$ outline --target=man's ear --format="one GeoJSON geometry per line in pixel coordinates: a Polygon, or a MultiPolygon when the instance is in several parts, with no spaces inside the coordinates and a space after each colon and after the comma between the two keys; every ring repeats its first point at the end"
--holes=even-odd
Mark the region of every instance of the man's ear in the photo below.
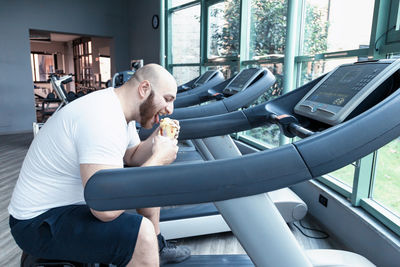
{"type": "Polygon", "coordinates": [[[150,82],[148,80],[144,80],[139,84],[138,89],[139,96],[143,99],[147,97],[150,94],[151,90],[150,82]]]}

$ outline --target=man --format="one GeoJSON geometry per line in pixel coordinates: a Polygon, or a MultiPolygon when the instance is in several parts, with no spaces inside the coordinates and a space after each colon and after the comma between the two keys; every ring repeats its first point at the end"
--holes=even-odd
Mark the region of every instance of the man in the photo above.
{"type": "MultiPolygon", "coordinates": [[[[176,81],[164,68],[155,64],[150,64],[141,68],[121,87],[102,90],[78,99],[63,108],[49,119],[32,142],[22,167],[9,207],[11,232],[18,245],[28,254],[39,258],[68,260],[89,263],[110,263],[120,266],[157,266],[161,263],[182,261],[190,256],[190,250],[185,247],[177,247],[166,242],[160,234],[159,223],[160,208],[145,208],[137,210],[138,214],[128,214],[124,210],[112,211],[98,211],[88,208],[84,201],[83,191],[86,183],[95,172],[103,169],[122,168],[124,164],[131,166],[152,166],[169,164],[175,160],[178,149],[177,140],[158,135],[156,130],[147,140],[141,142],[136,132],[135,121],[140,122],[143,127],[150,128],[159,121],[159,115],[172,114],[177,88],[176,81]]],[[[133,176],[132,183],[136,183],[133,176]]]]}

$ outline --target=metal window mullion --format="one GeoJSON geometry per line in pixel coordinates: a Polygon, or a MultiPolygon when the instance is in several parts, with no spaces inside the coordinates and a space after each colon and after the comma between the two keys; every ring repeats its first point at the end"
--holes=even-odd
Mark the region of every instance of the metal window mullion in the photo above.
{"type": "Polygon", "coordinates": [[[200,25],[200,73],[204,73],[206,70],[205,64],[204,64],[207,58],[208,42],[208,13],[208,7],[206,4],[206,0],[201,0],[201,4],[200,25]]]}
{"type": "Polygon", "coordinates": [[[350,57],[361,56],[368,56],[369,48],[364,48],[360,49],[348,50],[343,51],[329,52],[313,55],[296,56],[295,61],[297,62],[304,62],[316,60],[321,60],[334,59],[350,57]]]}
{"type": "Polygon", "coordinates": [[[167,14],[166,13],[167,8],[166,10],[165,0],[159,0],[160,4],[160,19],[159,17],[160,25],[160,56],[159,54],[160,60],[159,58],[160,64],[161,66],[166,67],[165,61],[166,55],[166,40],[165,42],[166,36],[166,29],[165,25],[166,23],[165,18],[167,14]]]}
{"type": "Polygon", "coordinates": [[[301,74],[302,66],[303,62],[297,62],[296,58],[297,58],[298,55],[302,55],[303,51],[304,35],[305,28],[306,10],[306,5],[305,0],[301,0],[299,11],[300,13],[298,17],[298,25],[300,25],[301,26],[297,28],[298,32],[298,37],[297,42],[298,40],[297,50],[297,54],[294,59],[295,61],[295,72],[294,70],[295,75],[294,79],[296,88],[300,86],[301,80],[301,74]]]}
{"type": "Polygon", "coordinates": [[[369,49],[369,55],[376,59],[385,58],[386,56],[383,51],[379,51],[379,47],[385,43],[386,38],[380,38],[380,36],[386,32],[389,18],[390,6],[390,0],[375,0],[374,12],[371,33],[369,49]],[[374,48],[377,47],[378,51],[374,48]],[[377,40],[379,41],[376,43],[377,40]]]}
{"type": "Polygon", "coordinates": [[[353,187],[351,199],[352,206],[360,206],[360,200],[364,198],[368,198],[369,196],[371,181],[371,177],[373,177],[373,168],[375,160],[375,153],[372,153],[358,160],[357,165],[355,169],[353,183],[353,187]]]}
{"type": "Polygon", "coordinates": [[[249,60],[249,44],[250,38],[249,34],[250,34],[249,24],[250,14],[251,4],[251,0],[241,0],[240,5],[240,22],[239,39],[240,37],[239,45],[240,49],[239,50],[239,63],[238,61],[239,71],[240,71],[242,67],[242,62],[245,60],[249,60]]]}
{"type": "MultiPolygon", "coordinates": [[[[297,40],[299,15],[301,15],[301,10],[299,7],[299,0],[288,0],[287,21],[287,25],[285,45],[285,51],[283,71],[283,88],[282,95],[294,89],[295,60],[298,44],[297,40]]],[[[289,143],[289,139],[281,133],[279,143],[281,145],[289,143]]]]}
{"type": "Polygon", "coordinates": [[[361,199],[360,204],[361,207],[391,230],[399,236],[400,236],[400,220],[399,216],[397,216],[390,211],[383,207],[378,203],[372,200],[373,199],[366,199],[361,199]]]}
{"type": "MultiPolygon", "coordinates": [[[[200,3],[202,1],[200,0],[194,0],[196,1],[189,2],[185,4],[184,4],[171,8],[169,8],[169,13],[171,13],[182,10],[188,8],[192,7],[200,3]]],[[[173,5],[169,6],[171,7],[173,5]]]]}
{"type": "Polygon", "coordinates": [[[167,37],[165,41],[166,57],[165,63],[168,71],[172,73],[173,71],[171,64],[173,63],[172,52],[172,15],[173,13],[168,12],[172,4],[172,0],[165,0],[166,14],[165,32],[167,37]]]}

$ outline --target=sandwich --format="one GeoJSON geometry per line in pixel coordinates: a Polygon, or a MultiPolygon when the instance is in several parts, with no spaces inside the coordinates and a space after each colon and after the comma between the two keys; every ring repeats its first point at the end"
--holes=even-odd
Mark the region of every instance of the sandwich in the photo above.
{"type": "Polygon", "coordinates": [[[164,136],[174,139],[178,137],[179,129],[179,128],[176,122],[173,120],[167,117],[160,120],[160,129],[159,134],[162,136],[164,136]]]}

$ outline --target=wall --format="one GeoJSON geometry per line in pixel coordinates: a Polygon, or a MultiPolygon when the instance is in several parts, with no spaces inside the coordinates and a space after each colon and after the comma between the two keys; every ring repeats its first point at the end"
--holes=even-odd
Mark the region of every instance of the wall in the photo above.
{"type": "Polygon", "coordinates": [[[160,13],[161,6],[160,3],[163,0],[149,0],[147,1],[133,1],[129,2],[129,10],[130,18],[129,16],[130,39],[130,53],[131,59],[144,59],[144,64],[152,63],[156,63],[160,64],[160,40],[161,20],[158,29],[152,29],[152,18],[155,13],[161,18],[160,13]]]}
{"type": "Polygon", "coordinates": [[[400,258],[400,238],[393,233],[361,209],[352,207],[349,202],[333,191],[317,182],[310,182],[308,181],[291,186],[292,190],[308,204],[308,211],[313,217],[318,219],[321,224],[330,234],[334,234],[339,241],[354,252],[364,256],[378,266],[399,266],[400,258]],[[318,201],[320,193],[328,199],[328,203],[327,207],[322,206],[318,201]]]}
{"type": "MultiPolygon", "coordinates": [[[[42,0],[38,1],[20,0],[0,1],[0,49],[3,53],[0,53],[0,134],[32,131],[32,122],[36,120],[35,116],[32,74],[31,76],[29,29],[45,30],[55,32],[104,37],[112,37],[114,41],[112,52],[114,70],[125,70],[129,65],[131,48],[129,35],[135,33],[140,28],[130,29],[127,18],[130,17],[128,5],[131,9],[135,2],[126,0],[109,1],[105,0],[67,1],[60,1],[42,0]]],[[[139,4],[143,10],[146,6],[142,0],[139,4]]],[[[147,48],[146,53],[151,49],[158,49],[154,48],[147,48]]]]}

